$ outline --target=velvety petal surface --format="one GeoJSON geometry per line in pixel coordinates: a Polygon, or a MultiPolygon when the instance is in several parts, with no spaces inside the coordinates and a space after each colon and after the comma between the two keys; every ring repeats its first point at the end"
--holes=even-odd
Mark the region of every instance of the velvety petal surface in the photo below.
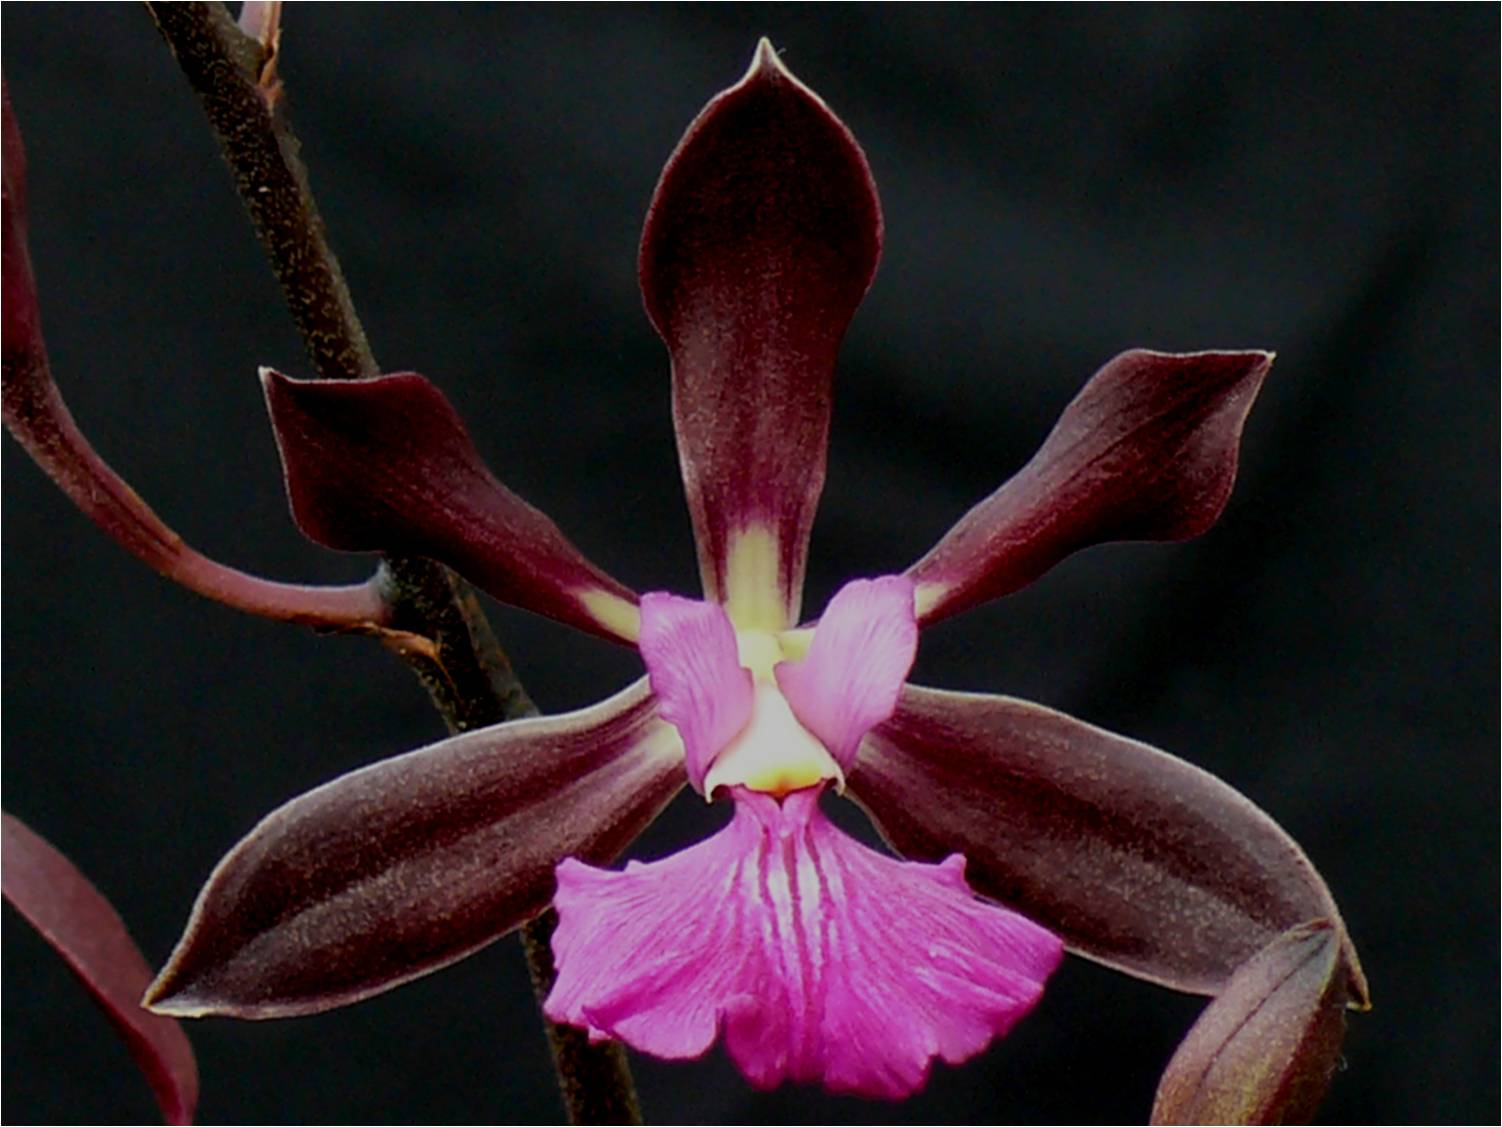
{"type": "Polygon", "coordinates": [[[184,936],[147,998],[158,1011],[188,1016],[213,1014],[264,1019],[315,1012],[359,1000],[457,960],[546,908],[554,891],[554,868],[565,855],[606,862],[643,830],[683,784],[682,745],[674,729],[656,717],[655,703],[644,680],[605,702],[577,713],[514,722],[468,733],[350,773],[294,800],[268,816],[219,863],[199,897],[184,936]]]}
{"type": "Polygon", "coordinates": [[[397,373],[364,380],[295,380],[266,368],[262,374],[294,517],[309,538],[335,549],[427,556],[444,562],[499,599],[617,641],[635,642],[638,626],[636,596],[583,557],[550,519],[508,490],[486,469],[457,413],[436,387],[417,373],[397,373]]]}
{"type": "Polygon", "coordinates": [[[691,785],[703,792],[705,775],[716,757],[745,726],[751,716],[753,701],[752,674],[740,664],[736,634],[722,606],[663,593],[649,593],[642,598],[639,648],[648,669],[651,686],[659,701],[659,716],[677,727],[685,745],[685,765],[691,785]]]}
{"type": "Polygon", "coordinates": [[[696,846],[652,864],[630,863],[624,872],[606,872],[569,859],[560,866],[554,949],[560,977],[544,1008],[551,1019],[585,1027],[663,1058],[699,1057],[722,1032],[728,1053],[752,1083],[767,1089],[787,1080],[822,1083],[833,1091],[898,1099],[922,1086],[935,1057],[955,1064],[979,1052],[1031,1009],[1062,954],[1059,940],[1016,914],[975,898],[964,881],[964,860],[956,855],[937,865],[903,863],[869,849],[841,833],[818,811],[818,788],[794,793],[781,803],[766,795],[737,789],[734,820],[723,831],[696,846]]]}
{"type": "MultiPolygon", "coordinates": [[[[850,793],[868,810],[888,841],[905,856],[931,860],[959,850],[969,859],[971,885],[1059,934],[1072,950],[1140,977],[1188,992],[1218,994],[1238,968],[1286,929],[1320,916],[1339,924],[1339,914],[1324,883],[1294,841],[1261,810],[1217,778],[1172,756],[1034,704],[998,697],[907,687],[892,718],[868,735],[848,783],[850,793]]],[[[1354,950],[1346,938],[1343,955],[1350,969],[1352,998],[1363,1000],[1366,988],[1354,950]]]]}
{"type": "Polygon", "coordinates": [[[1024,587],[1073,551],[1112,540],[1180,540],[1202,533],[1220,516],[1234,483],[1243,423],[1274,357],[1259,351],[1170,354],[1133,349],[1116,357],[1095,375],[1065,411],[1039,451],[1021,471],[962,518],[908,573],[918,584],[919,623],[929,623],[1024,587]]]}
{"type": "Polygon", "coordinates": [[[833,374],[838,345],[873,276],[880,253],[881,219],[876,190],[863,154],[849,131],[821,100],[790,73],[764,39],[745,78],[710,102],[686,133],[662,174],[645,224],[639,265],[646,310],[672,355],[674,419],[686,492],[693,521],[706,597],[728,604],[737,626],[779,630],[797,621],[809,533],[825,473],[833,374]]]}
{"type": "Polygon", "coordinates": [[[1176,1052],[1159,1085],[1151,1121],[1156,1124],[1230,1123],[1235,1124],[1310,1123],[1339,1065],[1350,979],[1342,962],[1342,937],[1338,926],[1325,919],[1297,926],[1277,937],[1234,975],[1224,991],[1209,1005],[1176,1052]]]}
{"type": "MultiPolygon", "coordinates": [[[[141,1009],[140,998],[151,979],[149,967],[115,910],[80,871],[58,850],[9,813],[0,815],[4,843],[0,853],[0,885],[6,898],[60,955],[116,1029],[151,1086],[167,1123],[191,1123],[198,1098],[198,1074],[191,1045],[176,1021],[141,1009]]],[[[8,1029],[9,1036],[25,1037],[25,1029],[8,1029]]]]}
{"type": "Polygon", "coordinates": [[[775,671],[776,680],[798,720],[824,743],[844,771],[851,769],[861,740],[873,726],[890,717],[916,654],[918,632],[914,612],[914,586],[905,576],[889,576],[876,579],[852,581],[835,594],[817,625],[805,660],[778,664],[775,671]]]}

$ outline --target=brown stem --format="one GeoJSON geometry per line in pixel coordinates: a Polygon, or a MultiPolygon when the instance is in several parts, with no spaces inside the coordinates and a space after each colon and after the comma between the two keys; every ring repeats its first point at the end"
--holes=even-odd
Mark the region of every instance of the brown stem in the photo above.
{"type": "MultiPolygon", "coordinates": [[[[149,3],[147,7],[207,114],[320,377],[361,378],[379,371],[336,259],[328,245],[292,131],[280,113],[281,87],[264,46],[240,30],[221,3],[149,3]]],[[[536,713],[467,584],[434,561],[393,556],[386,561],[394,591],[395,613],[385,641],[416,671],[450,729],[455,732],[536,713]]],[[[562,1095],[572,1123],[640,1122],[635,1091],[623,1050],[613,1043],[589,1044],[587,1037],[549,1024],[549,1038],[562,1095]]],[[[554,977],[550,946],[551,922],[548,915],[523,927],[523,940],[540,1004],[554,977]]]]}

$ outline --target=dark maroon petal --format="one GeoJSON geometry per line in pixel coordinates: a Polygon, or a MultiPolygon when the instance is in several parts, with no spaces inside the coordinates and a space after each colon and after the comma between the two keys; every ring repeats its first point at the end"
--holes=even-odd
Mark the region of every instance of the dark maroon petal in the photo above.
{"type": "Polygon", "coordinates": [[[440,391],[420,374],[402,372],[364,380],[294,380],[268,368],[261,372],[295,519],[309,538],[334,549],[428,556],[450,565],[496,598],[617,641],[635,642],[639,626],[635,595],[584,558],[550,519],[503,486],[483,464],[459,416],[440,391]]]}
{"type": "MultiPolygon", "coordinates": [[[[15,817],[4,813],[0,873],[3,894],[61,956],[113,1024],[152,1087],[166,1123],[191,1123],[198,1098],[198,1076],[191,1044],[175,1020],[146,1012],[139,1001],[151,978],[149,967],[115,910],[67,858],[15,817]]],[[[25,1030],[11,1030],[9,1035],[25,1037],[25,1030]]]]}
{"type": "Polygon", "coordinates": [[[1067,408],[1037,454],[1020,472],[964,516],[908,573],[918,584],[919,622],[925,625],[1025,586],[1075,550],[1112,540],[1181,540],[1208,530],[1223,510],[1234,482],[1243,423],[1274,357],[1261,351],[1168,354],[1134,349],[1118,356],[1099,371],[1067,408]]]}
{"type": "MultiPolygon", "coordinates": [[[[919,860],[937,860],[957,850],[966,855],[971,885],[1060,935],[1073,951],[1151,981],[1189,992],[1217,994],[1237,968],[1287,928],[1317,916],[1339,922],[1338,911],[1321,879],[1294,841],[1250,801],[1206,772],[1146,745],[1104,731],[1040,706],[1002,697],[946,692],[907,686],[894,717],[869,735],[847,784],[895,849],[919,860]]],[[[1354,950],[1345,943],[1355,999],[1365,999],[1365,989],[1354,950]]]]}
{"type": "Polygon", "coordinates": [[[784,627],[797,621],[809,533],[825,473],[834,362],[842,336],[876,269],[883,234],[879,204],[866,159],[849,131],[818,97],[786,70],[768,41],[762,40],[746,77],[713,99],[688,130],[664,170],[647,217],[638,265],[647,312],[672,355],[674,420],[685,487],[694,525],[706,597],[727,603],[737,626],[784,627]]]}
{"type": "Polygon", "coordinates": [[[1266,1124],[1311,1122],[1338,1066],[1345,1027],[1348,976],[1341,962],[1341,930],[1328,920],[1316,920],[1283,933],[1234,974],[1223,993],[1209,1005],[1179,1047],[1160,1081],[1151,1120],[1155,1124],[1266,1124]]]}
{"type": "Polygon", "coordinates": [[[146,997],[155,1011],[183,1016],[281,1017],[317,1012],[360,1000],[452,963],[546,909],[554,890],[554,867],[566,856],[607,863],[652,821],[685,781],[681,740],[658,716],[645,679],[608,701],[569,715],[519,721],[476,731],[355,771],[301,796],[269,815],[219,863],[201,893],[182,940],[146,997]]]}
{"type": "Polygon", "coordinates": [[[279,583],[252,576],[205,557],[183,542],[95,451],[75,423],[54,382],[41,329],[34,277],[26,238],[25,157],[7,91],[4,96],[3,289],[3,374],[0,391],[5,426],[65,494],[105,533],[158,572],[197,593],[248,613],[335,629],[350,629],[383,624],[390,613],[378,582],[343,587],[314,587],[279,583]]]}

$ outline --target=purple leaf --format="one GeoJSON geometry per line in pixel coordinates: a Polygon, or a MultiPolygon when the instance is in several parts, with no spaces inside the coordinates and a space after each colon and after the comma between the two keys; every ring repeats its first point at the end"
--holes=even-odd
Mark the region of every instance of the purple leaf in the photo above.
{"type": "MultiPolygon", "coordinates": [[[[3,849],[0,853],[0,881],[4,895],[58,953],[113,1024],[151,1086],[166,1122],[176,1124],[191,1123],[198,1097],[198,1076],[192,1048],[177,1022],[141,1009],[140,999],[152,976],[148,966],[115,910],[67,858],[18,819],[3,813],[3,849]]],[[[12,1036],[24,1036],[24,1031],[10,1030],[12,1036]]]]}
{"type": "Polygon", "coordinates": [[[646,222],[640,253],[640,280],[648,314],[669,349],[672,361],[674,418],[684,482],[696,536],[706,597],[728,604],[737,623],[775,629],[794,624],[798,615],[810,528],[824,480],[834,364],[841,337],[871,282],[880,253],[882,226],[877,192],[863,154],[851,134],[820,98],[795,78],[763,39],[746,77],[711,101],[687,132],[662,173],[646,222]]]}
{"type": "Polygon", "coordinates": [[[266,368],[262,372],[270,415],[282,457],[290,503],[298,524],[312,540],[334,549],[420,555],[444,562],[499,599],[616,641],[634,641],[639,626],[635,595],[583,557],[549,518],[504,487],[483,464],[460,418],[441,392],[420,374],[400,372],[364,380],[296,380],[266,368]]]}
{"type": "Polygon", "coordinates": [[[1235,973],[1225,989],[1205,1010],[1174,1055],[1160,1082],[1150,1121],[1155,1124],[1231,1123],[1235,1124],[1310,1123],[1338,1066],[1345,1026],[1348,974],[1342,963],[1342,940],[1339,926],[1328,920],[1316,920],[1282,933],[1235,973]]]}
{"type": "Polygon", "coordinates": [[[1272,354],[1258,351],[1170,354],[1133,349],[1116,357],[1095,375],[1064,412],[1041,448],[1022,470],[963,517],[908,573],[917,582],[920,623],[925,625],[1026,586],[1073,551],[1112,540],[1181,540],[1201,534],[1218,519],[1233,486],[1243,423],[1272,361],[1272,354]]]}
{"type": "Polygon", "coordinates": [[[295,799],[268,816],[219,863],[200,895],[184,935],[146,998],[156,1011],[184,1016],[280,1017],[317,1012],[367,997],[454,962],[546,909],[554,889],[554,868],[566,855],[607,862],[646,827],[684,783],[682,743],[659,718],[645,679],[605,702],[573,714],[512,722],[443,740],[437,744],[357,770],[295,799]]]}
{"type": "MultiPolygon", "coordinates": [[[[1145,979],[1188,992],[1217,994],[1239,966],[1290,926],[1320,916],[1339,922],[1338,912],[1322,880],[1292,838],[1247,799],[1206,772],[1146,745],[1104,731],[1040,706],[1002,697],[946,692],[907,686],[893,718],[870,734],[848,779],[849,791],[866,807],[888,841],[905,856],[934,861],[957,849],[966,856],[971,885],[1058,934],[1076,952],[1145,979]]],[[[1346,941],[1352,996],[1363,1000],[1365,988],[1354,951],[1346,941]]]]}

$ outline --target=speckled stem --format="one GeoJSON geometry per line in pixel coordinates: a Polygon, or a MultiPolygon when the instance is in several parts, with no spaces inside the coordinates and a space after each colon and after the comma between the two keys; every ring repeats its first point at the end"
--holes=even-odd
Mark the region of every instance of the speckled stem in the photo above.
{"type": "MultiPolygon", "coordinates": [[[[324,378],[363,378],[380,371],[334,255],[329,248],[292,131],[281,114],[274,55],[238,27],[222,3],[152,3],[147,7],[207,114],[318,374],[324,378]]],[[[385,561],[395,592],[395,615],[384,642],[407,662],[426,687],[449,729],[456,732],[536,713],[468,585],[433,561],[393,556],[385,561]]],[[[640,1123],[637,1098],[623,1049],[614,1042],[591,1046],[583,1033],[549,1024],[548,1037],[565,1106],[573,1123],[640,1123]]],[[[549,941],[554,921],[551,913],[523,927],[522,940],[540,1005],[555,976],[549,941]]]]}

